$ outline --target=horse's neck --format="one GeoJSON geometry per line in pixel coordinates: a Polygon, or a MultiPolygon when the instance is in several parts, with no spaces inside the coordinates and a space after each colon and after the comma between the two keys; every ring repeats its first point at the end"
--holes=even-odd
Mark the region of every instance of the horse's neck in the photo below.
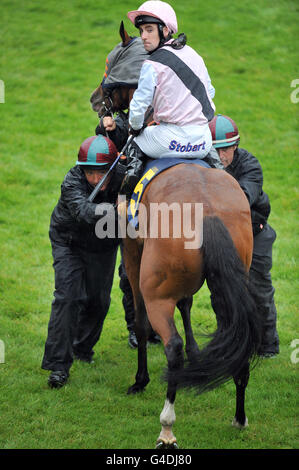
{"type": "Polygon", "coordinates": [[[117,96],[117,100],[115,96],[114,98],[114,106],[118,113],[123,113],[125,114],[124,110],[127,109],[129,110],[129,106],[135,90],[135,88],[120,87],[119,86],[117,96]]]}
{"type": "MultiPolygon", "coordinates": [[[[118,112],[122,117],[127,119],[128,117],[130,103],[133,97],[134,91],[135,93],[136,88],[124,88],[120,90],[120,94],[122,98],[123,101],[123,105],[125,102],[125,106],[127,105],[128,112],[126,113],[122,110],[124,109],[119,109],[118,112]]],[[[153,122],[153,112],[147,117],[146,121],[146,125],[153,122]]]]}

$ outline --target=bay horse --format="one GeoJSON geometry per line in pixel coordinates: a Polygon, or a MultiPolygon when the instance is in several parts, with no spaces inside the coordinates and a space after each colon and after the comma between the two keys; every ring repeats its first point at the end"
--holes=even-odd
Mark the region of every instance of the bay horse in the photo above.
{"type": "MultiPolygon", "coordinates": [[[[245,412],[245,391],[249,378],[250,366],[258,350],[260,342],[261,323],[251,290],[248,274],[252,258],[253,238],[249,203],[237,181],[223,170],[205,168],[191,163],[181,163],[164,171],[149,182],[142,196],[142,205],[146,209],[139,214],[140,234],[150,234],[153,218],[148,216],[153,206],[164,203],[169,208],[175,203],[184,215],[184,207],[190,207],[190,221],[193,228],[202,232],[201,241],[196,248],[186,248],[188,239],[182,229],[179,237],[170,229],[168,238],[161,236],[164,221],[162,216],[158,221],[159,236],[141,236],[136,238],[124,237],[124,260],[127,274],[133,291],[136,314],[136,334],[138,342],[138,367],[134,384],[128,389],[128,393],[135,393],[144,390],[149,381],[146,344],[150,325],[162,339],[168,366],[165,376],[168,383],[166,398],[160,417],[162,429],[157,441],[157,448],[177,448],[177,443],[172,428],[175,421],[174,405],[177,389],[181,387],[194,388],[199,393],[213,389],[233,378],[236,386],[236,410],[233,425],[241,430],[249,424],[245,412]],[[211,293],[211,305],[216,315],[217,327],[206,345],[200,351],[194,340],[190,324],[190,310],[193,296],[206,282],[211,293]],[[186,330],[186,342],[190,340],[192,353],[188,354],[188,362],[184,364],[183,341],[177,330],[174,320],[175,305],[180,305],[186,330]],[[196,212],[198,204],[202,209],[202,216],[199,222],[196,212]]],[[[92,102],[103,100],[104,93],[100,86],[91,97],[92,102]]],[[[124,207],[119,207],[119,216],[124,217],[124,207]]],[[[112,95],[113,109],[117,111],[117,104],[112,95]]],[[[123,32],[124,39],[128,34],[123,32]]]]}

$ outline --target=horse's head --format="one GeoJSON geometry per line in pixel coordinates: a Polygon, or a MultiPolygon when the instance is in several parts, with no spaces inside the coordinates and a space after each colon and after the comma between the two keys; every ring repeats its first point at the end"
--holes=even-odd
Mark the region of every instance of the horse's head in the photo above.
{"type": "Polygon", "coordinates": [[[98,113],[99,117],[107,115],[111,115],[115,112],[129,108],[129,104],[131,100],[136,87],[123,86],[119,86],[114,88],[103,88],[101,83],[96,90],[92,94],[90,100],[93,110],[98,113]]]}
{"type": "Polygon", "coordinates": [[[121,22],[119,33],[122,41],[110,52],[106,60],[105,72],[102,82],[94,91],[91,96],[90,100],[93,110],[102,116],[122,110],[128,109],[130,101],[137,86],[140,70],[143,62],[146,58],[147,54],[140,39],[131,37],[125,30],[123,22],[121,22]]]}

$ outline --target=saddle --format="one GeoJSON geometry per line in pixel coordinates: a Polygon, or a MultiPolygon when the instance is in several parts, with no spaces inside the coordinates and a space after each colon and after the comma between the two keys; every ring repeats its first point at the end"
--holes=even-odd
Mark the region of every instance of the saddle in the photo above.
{"type": "Polygon", "coordinates": [[[209,164],[204,161],[200,159],[189,159],[166,157],[168,158],[154,159],[150,159],[146,162],[143,174],[136,186],[133,192],[129,203],[127,215],[129,224],[130,223],[136,230],[138,226],[138,208],[143,194],[149,182],[159,174],[167,169],[180,164],[184,163],[188,163],[197,164],[203,167],[207,168],[211,168],[209,164]]]}

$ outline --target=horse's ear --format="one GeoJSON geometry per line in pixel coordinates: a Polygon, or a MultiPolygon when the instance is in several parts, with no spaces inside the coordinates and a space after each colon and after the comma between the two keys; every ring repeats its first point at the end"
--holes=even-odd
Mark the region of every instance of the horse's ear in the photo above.
{"type": "Polygon", "coordinates": [[[128,45],[132,38],[129,36],[124,27],[124,25],[123,21],[121,21],[120,28],[119,32],[121,37],[122,41],[124,47],[128,45]]]}

